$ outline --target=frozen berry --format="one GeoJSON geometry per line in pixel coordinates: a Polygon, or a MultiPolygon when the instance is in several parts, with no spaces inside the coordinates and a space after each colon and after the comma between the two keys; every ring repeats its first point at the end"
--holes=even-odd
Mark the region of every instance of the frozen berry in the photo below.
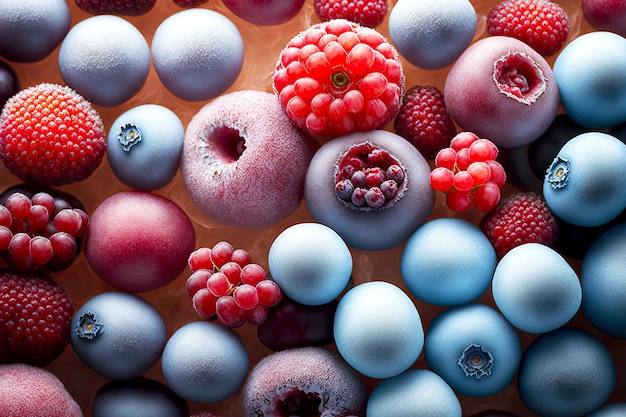
{"type": "Polygon", "coordinates": [[[559,228],[556,219],[546,204],[543,198],[535,193],[516,193],[502,200],[499,205],[482,219],[480,227],[491,242],[500,258],[512,249],[525,243],[539,243],[550,246],[556,242],[559,228]]]}
{"type": "Polygon", "coordinates": [[[0,60],[0,106],[4,106],[4,105],[9,98],[16,94],[20,91],[20,85],[18,77],[14,70],[7,62],[0,60]]]}
{"type": "Polygon", "coordinates": [[[91,14],[113,14],[135,16],[144,14],[150,11],[156,3],[156,0],[75,0],[76,5],[82,10],[91,14]]]}
{"type": "Polygon", "coordinates": [[[299,13],[303,6],[305,1],[301,0],[222,0],[222,3],[233,13],[238,17],[257,26],[269,26],[282,24],[292,19],[299,13]]]}
{"type": "Polygon", "coordinates": [[[487,17],[487,28],[490,35],[514,37],[527,44],[544,56],[554,55],[564,44],[568,35],[569,26],[568,17],[564,10],[557,4],[549,0],[505,0],[490,11],[487,17]]]}
{"type": "Polygon", "coordinates": [[[582,10],[585,20],[594,28],[598,30],[614,32],[622,36],[626,36],[626,2],[618,0],[582,0],[582,10]]]}
{"type": "Polygon", "coordinates": [[[0,272],[0,339],[0,363],[23,363],[39,366],[46,366],[60,355],[69,342],[71,318],[74,313],[74,304],[70,297],[63,288],[42,274],[33,272],[19,273],[7,270],[0,272]]]}
{"type": "Polygon", "coordinates": [[[315,0],[314,4],[315,12],[322,21],[327,21],[335,19],[344,19],[352,21],[364,26],[373,28],[381,24],[384,20],[387,14],[388,9],[386,0],[375,0],[361,1],[351,0],[347,1],[335,0],[315,0]]]}
{"type": "Polygon", "coordinates": [[[405,93],[402,104],[394,122],[394,128],[397,133],[415,145],[425,158],[433,159],[438,151],[448,146],[449,142],[456,133],[456,128],[447,111],[443,95],[439,89],[433,86],[414,86],[405,93]]]}
{"type": "Polygon", "coordinates": [[[281,53],[277,63],[273,79],[273,87],[285,112],[298,127],[318,137],[335,137],[356,131],[368,131],[384,127],[398,112],[404,90],[404,73],[396,49],[375,30],[341,19],[335,19],[314,25],[292,38],[281,53]]]}
{"type": "Polygon", "coordinates": [[[0,116],[0,157],[11,172],[25,182],[32,182],[47,185],[61,185],[83,180],[90,176],[101,163],[106,147],[106,140],[103,124],[99,115],[84,98],[68,87],[52,84],[41,84],[23,90],[8,100],[0,116]]]}

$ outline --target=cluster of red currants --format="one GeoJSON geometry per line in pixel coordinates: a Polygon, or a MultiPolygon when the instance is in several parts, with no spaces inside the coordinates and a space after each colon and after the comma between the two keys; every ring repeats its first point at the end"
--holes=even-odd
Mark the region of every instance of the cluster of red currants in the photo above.
{"type": "Polygon", "coordinates": [[[461,132],[451,140],[450,147],[440,150],[435,157],[435,167],[430,175],[430,183],[433,189],[446,194],[446,203],[449,208],[457,212],[467,211],[472,205],[480,212],[488,212],[496,206],[500,199],[500,190],[506,182],[506,174],[504,169],[496,160],[498,149],[494,143],[487,139],[482,139],[470,132],[461,132]]]}
{"type": "Polygon", "coordinates": [[[186,291],[192,302],[194,309],[199,316],[206,319],[219,319],[225,326],[233,328],[243,325],[246,321],[256,325],[262,324],[267,318],[269,313],[269,308],[275,306],[282,299],[282,292],[279,286],[272,280],[267,278],[267,274],[262,266],[251,262],[251,256],[243,249],[235,249],[230,243],[222,241],[217,243],[211,248],[202,247],[191,253],[188,260],[188,265],[192,273],[186,281],[186,291]]]}

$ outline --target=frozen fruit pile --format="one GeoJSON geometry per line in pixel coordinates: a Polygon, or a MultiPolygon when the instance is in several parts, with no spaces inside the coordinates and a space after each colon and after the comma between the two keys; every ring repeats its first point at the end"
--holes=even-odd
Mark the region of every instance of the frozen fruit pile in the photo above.
{"type": "Polygon", "coordinates": [[[626,225],[626,71],[626,6],[610,0],[368,0],[191,0],[0,0],[0,382],[0,412],[2,416],[286,417],[290,416],[397,417],[435,414],[453,417],[626,416],[626,225]]]}

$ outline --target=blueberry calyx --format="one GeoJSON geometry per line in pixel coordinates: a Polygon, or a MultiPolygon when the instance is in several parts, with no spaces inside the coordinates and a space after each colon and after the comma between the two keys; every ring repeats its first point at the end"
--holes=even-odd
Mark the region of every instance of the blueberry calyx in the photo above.
{"type": "Polygon", "coordinates": [[[118,137],[124,151],[129,152],[133,146],[141,142],[142,138],[142,134],[139,128],[135,125],[131,123],[127,123],[126,125],[122,126],[121,131],[118,137]]]}
{"type": "Polygon", "coordinates": [[[85,312],[80,316],[76,326],[75,331],[76,335],[81,338],[91,340],[93,339],[104,331],[102,323],[98,321],[95,314],[91,312],[85,312]]]}
{"type": "Polygon", "coordinates": [[[559,156],[557,156],[548,168],[546,172],[546,180],[550,185],[553,189],[557,190],[563,188],[567,185],[568,176],[570,169],[570,161],[559,156]]]}
{"type": "Polygon", "coordinates": [[[463,351],[457,362],[468,378],[474,376],[477,380],[484,376],[488,376],[491,374],[491,370],[493,366],[493,358],[490,352],[486,350],[480,345],[472,344],[463,351]]]}

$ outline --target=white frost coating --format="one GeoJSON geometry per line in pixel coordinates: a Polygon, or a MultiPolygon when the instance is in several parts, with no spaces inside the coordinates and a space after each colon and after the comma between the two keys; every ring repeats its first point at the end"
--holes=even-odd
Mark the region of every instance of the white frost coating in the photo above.
{"type": "Polygon", "coordinates": [[[218,96],[228,89],[236,80],[243,65],[244,46],[242,37],[234,23],[225,16],[215,11],[204,9],[188,9],[170,16],[161,23],[155,32],[152,43],[153,60],[157,74],[167,89],[180,98],[190,101],[202,101],[218,96]]]}

